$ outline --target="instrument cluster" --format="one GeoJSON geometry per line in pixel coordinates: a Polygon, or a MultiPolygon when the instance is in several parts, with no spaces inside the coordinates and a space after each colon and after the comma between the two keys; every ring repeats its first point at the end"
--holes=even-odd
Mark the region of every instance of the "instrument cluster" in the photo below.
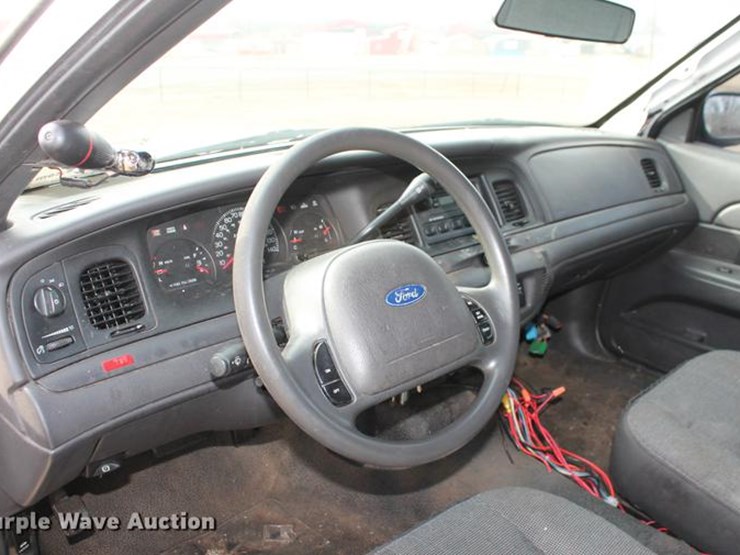
{"type": "MultiPolygon", "coordinates": [[[[147,243],[151,262],[150,266],[153,277],[162,289],[169,292],[189,293],[220,286],[231,287],[235,241],[245,206],[240,204],[233,204],[196,212],[147,229],[147,243]]],[[[328,205],[323,197],[315,195],[296,201],[287,201],[277,207],[266,234],[263,258],[264,272],[266,277],[287,269],[298,263],[341,246],[341,234],[328,205]]]]}

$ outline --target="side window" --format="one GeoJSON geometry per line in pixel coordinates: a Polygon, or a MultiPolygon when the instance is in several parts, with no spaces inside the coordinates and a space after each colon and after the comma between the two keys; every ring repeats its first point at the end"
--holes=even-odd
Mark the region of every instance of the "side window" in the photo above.
{"type": "Polygon", "coordinates": [[[725,149],[740,153],[740,72],[711,91],[705,99],[702,107],[699,134],[701,140],[725,149]]]}

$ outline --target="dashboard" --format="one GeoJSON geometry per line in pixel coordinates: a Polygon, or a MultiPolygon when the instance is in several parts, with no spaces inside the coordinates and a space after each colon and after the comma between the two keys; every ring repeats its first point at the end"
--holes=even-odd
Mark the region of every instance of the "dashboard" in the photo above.
{"type": "MultiPolygon", "coordinates": [[[[31,503],[82,474],[93,475],[104,465],[198,432],[255,428],[278,419],[281,414],[250,367],[235,317],[231,274],[236,235],[250,189],[281,153],[276,151],[168,169],[136,180],[118,179],[91,191],[48,190],[23,195],[10,212],[13,223],[0,240],[0,275],[6,302],[0,305],[0,436],[10,457],[0,459],[0,469],[8,478],[0,491],[0,509],[5,515],[31,503]],[[214,374],[213,359],[226,363],[228,372],[214,374]]],[[[522,322],[534,317],[548,298],[594,280],[607,278],[626,266],[667,250],[696,224],[697,214],[667,153],[654,141],[606,136],[594,130],[502,127],[419,133],[417,137],[449,157],[469,178],[498,223],[508,245],[517,277],[522,322]]],[[[330,157],[297,180],[272,216],[261,261],[265,277],[267,307],[277,332],[290,330],[282,312],[281,281],[294,265],[344,245],[397,198],[419,171],[381,154],[354,152],[330,157]]],[[[456,284],[474,286],[488,282],[488,266],[473,229],[451,197],[439,186],[430,197],[381,229],[378,236],[406,242],[426,251],[456,284]]]]}
{"type": "MultiPolygon", "coordinates": [[[[226,204],[193,213],[152,226],[146,230],[147,247],[152,275],[162,290],[169,294],[190,298],[201,297],[215,290],[231,288],[234,245],[244,210],[243,204],[226,204]]],[[[324,195],[312,194],[304,197],[287,199],[277,207],[265,235],[265,243],[262,263],[264,278],[269,278],[316,256],[344,246],[346,242],[340,223],[332,209],[330,199],[324,195]]],[[[472,237],[474,232],[468,220],[441,186],[436,185],[434,193],[397,221],[381,230],[380,236],[404,241],[421,246],[431,252],[439,252],[439,247],[455,250],[478,243],[472,237]]],[[[472,176],[471,180],[479,191],[484,187],[484,176],[472,176]]],[[[387,202],[375,208],[376,214],[386,208],[387,202]]]]}

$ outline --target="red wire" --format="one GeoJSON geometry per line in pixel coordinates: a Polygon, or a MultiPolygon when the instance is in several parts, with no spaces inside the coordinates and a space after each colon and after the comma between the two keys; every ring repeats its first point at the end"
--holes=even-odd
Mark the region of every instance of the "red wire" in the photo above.
{"type": "MultiPolygon", "coordinates": [[[[533,394],[518,378],[512,378],[512,385],[515,395],[506,393],[509,403],[501,412],[516,448],[526,455],[541,462],[550,473],[556,467],[565,470],[570,478],[580,487],[596,498],[605,500],[599,488],[592,480],[600,482],[610,497],[616,500],[616,507],[626,513],[624,505],[618,500],[614,486],[608,474],[595,463],[573,452],[561,447],[540,420],[540,416],[546,407],[563,393],[565,389],[559,388],[544,394],[533,394]],[[588,480],[574,473],[588,473],[592,476],[588,480]],[[525,435],[529,438],[526,443],[521,440],[525,435]],[[520,438],[520,430],[525,431],[520,438]]],[[[642,520],[643,523],[663,533],[670,533],[668,529],[651,520],[642,520]]]]}
{"type": "Polygon", "coordinates": [[[514,423],[514,418],[513,414],[504,414],[507,420],[509,425],[511,437],[513,438],[516,445],[519,450],[543,463],[550,473],[551,469],[546,460],[537,454],[531,453],[524,447],[520,440],[516,427],[514,423]]]}
{"type": "MultiPolygon", "coordinates": [[[[610,495],[614,497],[614,489],[606,473],[593,463],[569,451],[562,449],[540,421],[539,416],[542,411],[555,397],[553,392],[542,395],[533,395],[529,393],[520,381],[515,379],[514,383],[523,392],[524,401],[515,400],[514,406],[518,405],[522,407],[522,412],[525,416],[527,430],[530,437],[534,439],[534,447],[549,451],[551,451],[556,463],[567,471],[574,472],[582,472],[586,470],[573,464],[567,458],[573,458],[581,462],[589,468],[603,481],[610,495]],[[527,402],[527,398],[536,400],[527,402]]],[[[601,497],[596,486],[580,477],[572,474],[571,478],[581,487],[596,497],[601,497]]]]}
{"type": "MultiPolygon", "coordinates": [[[[570,472],[582,472],[583,470],[570,463],[567,459],[565,454],[551,435],[539,420],[539,413],[555,396],[551,393],[546,395],[541,403],[532,402],[533,398],[519,380],[513,379],[514,383],[524,394],[524,401],[517,398],[510,398],[512,405],[512,413],[506,416],[509,421],[512,434],[519,449],[541,461],[549,468],[547,462],[552,454],[555,464],[570,472]],[[526,428],[527,434],[533,440],[531,447],[550,452],[540,455],[523,449],[516,428],[513,423],[517,409],[520,409],[525,421],[520,423],[526,428]]],[[[602,498],[594,484],[585,480],[579,476],[571,474],[571,478],[582,488],[595,497],[602,498]]],[[[599,469],[598,475],[602,478],[606,474],[599,469]]],[[[612,490],[610,482],[608,488],[612,490]]]]}

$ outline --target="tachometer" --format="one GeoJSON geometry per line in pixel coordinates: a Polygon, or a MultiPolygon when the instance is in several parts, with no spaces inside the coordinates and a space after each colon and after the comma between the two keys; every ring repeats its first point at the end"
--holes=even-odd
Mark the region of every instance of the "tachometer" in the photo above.
{"type": "Polygon", "coordinates": [[[157,250],[152,259],[152,270],[155,277],[162,287],[169,290],[189,288],[202,283],[212,284],[215,280],[215,270],[212,258],[204,248],[191,240],[183,239],[174,239],[165,243],[157,250]]]}
{"type": "MultiPolygon", "coordinates": [[[[225,272],[230,272],[233,266],[233,254],[238,228],[244,211],[244,207],[234,207],[225,212],[217,221],[214,227],[212,241],[214,257],[219,270],[225,272]]],[[[267,231],[264,252],[264,262],[266,266],[279,261],[282,251],[283,242],[275,223],[271,223],[267,231]]]]}

